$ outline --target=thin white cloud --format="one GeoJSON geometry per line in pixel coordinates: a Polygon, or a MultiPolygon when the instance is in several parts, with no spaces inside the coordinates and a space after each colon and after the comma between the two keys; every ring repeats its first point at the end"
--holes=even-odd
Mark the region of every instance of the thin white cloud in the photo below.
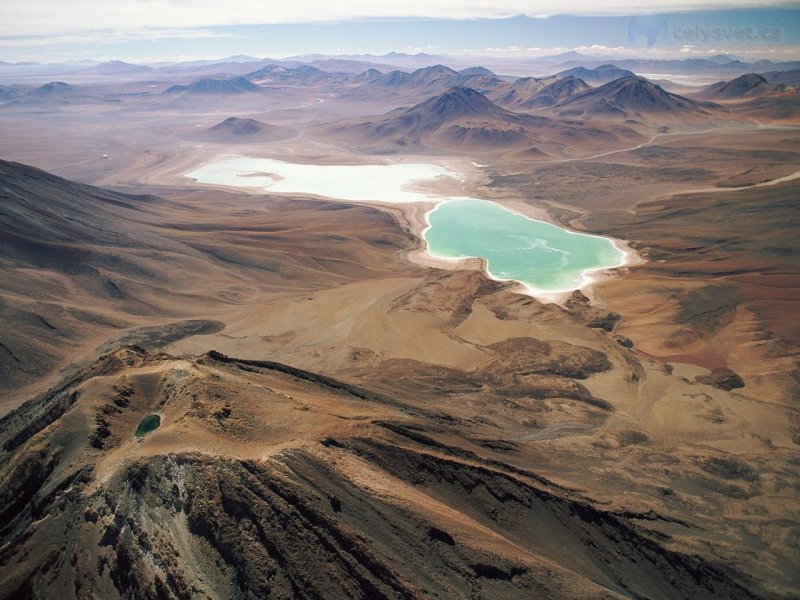
{"type": "Polygon", "coordinates": [[[27,48],[57,46],[72,44],[94,45],[129,42],[143,40],[164,40],[171,39],[180,40],[230,38],[236,36],[230,33],[199,29],[142,29],[125,31],[113,30],[109,31],[103,30],[78,32],[59,35],[16,35],[5,37],[0,36],[0,48],[27,48]]]}
{"type": "Polygon", "coordinates": [[[588,46],[564,47],[525,47],[521,46],[489,47],[478,50],[466,49],[451,54],[459,56],[466,56],[500,58],[535,58],[558,55],[570,51],[574,51],[586,56],[612,60],[631,58],[668,59],[703,58],[721,54],[731,54],[749,60],[769,59],[778,60],[796,60],[800,53],[800,47],[791,45],[740,47],[714,47],[686,45],[678,47],[663,46],[650,48],[632,48],[620,46],[608,46],[596,44],[588,46]]]}
{"type": "Polygon", "coordinates": [[[92,30],[111,30],[128,31],[140,29],[175,28],[197,28],[228,25],[317,22],[366,18],[392,18],[413,17],[453,19],[501,18],[523,14],[533,17],[544,17],[556,14],[619,15],[717,8],[748,8],[756,4],[760,6],[796,6],[795,0],[700,0],[655,0],[651,2],[627,0],[536,0],[412,0],[138,0],[0,0],[0,35],[61,35],[92,30]]]}

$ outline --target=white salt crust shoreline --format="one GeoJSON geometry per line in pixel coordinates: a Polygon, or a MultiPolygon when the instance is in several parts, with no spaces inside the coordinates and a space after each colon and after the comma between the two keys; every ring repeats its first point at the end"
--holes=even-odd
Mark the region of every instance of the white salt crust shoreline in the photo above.
{"type": "MultiPolygon", "coordinates": [[[[430,196],[427,201],[390,202],[340,199],[331,197],[308,194],[309,196],[352,203],[362,203],[381,207],[400,216],[403,223],[421,242],[421,247],[404,255],[412,262],[424,266],[448,269],[472,269],[479,268],[492,280],[502,282],[516,281],[495,277],[488,268],[487,260],[479,257],[450,258],[434,254],[429,249],[425,234],[431,225],[429,215],[443,204],[466,197],[430,196]]],[[[616,248],[620,255],[619,263],[610,267],[583,270],[580,285],[566,289],[550,290],[538,289],[520,282],[512,290],[546,302],[563,303],[576,289],[588,294],[594,285],[615,275],[617,270],[646,262],[630,245],[629,241],[569,229],[557,221],[543,209],[538,209],[515,202],[513,208],[501,202],[476,198],[484,201],[493,202],[512,213],[532,221],[554,225],[572,234],[606,239],[616,248]],[[536,212],[536,217],[532,216],[527,212],[536,212]]],[[[227,155],[184,172],[183,176],[204,185],[234,189],[247,189],[270,193],[269,186],[206,184],[191,177],[194,172],[206,165],[238,158],[254,158],[232,155],[227,155]]],[[[471,179],[468,174],[452,170],[452,166],[465,166],[464,161],[453,160],[443,164],[437,164],[463,185],[471,179]]],[[[407,161],[383,164],[408,164],[407,161]]],[[[299,191],[290,193],[303,194],[299,191]]],[[[282,162],[278,159],[267,159],[282,162]]]]}

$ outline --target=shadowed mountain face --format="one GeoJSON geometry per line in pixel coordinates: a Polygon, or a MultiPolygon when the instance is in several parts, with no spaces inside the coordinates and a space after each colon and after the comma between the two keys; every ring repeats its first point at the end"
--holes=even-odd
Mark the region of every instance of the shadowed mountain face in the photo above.
{"type": "Polygon", "coordinates": [[[628,70],[619,68],[613,65],[608,64],[589,69],[584,67],[577,67],[560,72],[555,76],[559,78],[576,77],[592,85],[602,85],[620,78],[635,76],[635,74],[628,70]]]}
{"type": "Polygon", "coordinates": [[[489,69],[478,67],[468,68],[458,72],[441,64],[418,69],[410,73],[398,70],[389,72],[370,81],[367,87],[368,93],[374,93],[382,90],[396,93],[405,92],[418,94],[422,93],[433,94],[440,93],[452,87],[466,87],[482,91],[487,91],[506,85],[489,69]]]}
{"type": "Polygon", "coordinates": [[[733,80],[725,82],[719,82],[705,88],[696,94],[697,98],[718,99],[739,99],[750,98],[779,93],[785,90],[785,86],[771,84],[761,75],[751,73],[739,77],[733,80]]]}
{"type": "Polygon", "coordinates": [[[591,89],[584,81],[576,77],[568,76],[559,79],[539,90],[526,100],[520,104],[520,108],[526,109],[530,108],[547,107],[552,106],[560,102],[591,89]]]}
{"type": "Polygon", "coordinates": [[[230,117],[221,122],[200,132],[192,132],[187,138],[219,143],[262,143],[287,139],[295,136],[296,132],[288,128],[273,125],[252,119],[230,117]]]}
{"type": "Polygon", "coordinates": [[[463,69],[459,71],[459,75],[463,77],[468,77],[477,75],[492,78],[497,78],[494,72],[484,67],[478,66],[463,69]]]}
{"type": "Polygon", "coordinates": [[[389,113],[378,121],[369,122],[357,127],[369,136],[384,139],[390,136],[405,144],[413,140],[419,140],[423,137],[435,133],[445,126],[461,120],[479,120],[484,123],[497,123],[523,126],[545,123],[546,119],[523,116],[505,110],[497,106],[482,94],[469,88],[455,87],[440,95],[433,97],[407,109],[398,109],[389,113]]]}
{"type": "Polygon", "coordinates": [[[264,84],[278,85],[282,84],[291,85],[312,85],[322,83],[332,84],[346,80],[348,75],[340,73],[334,73],[322,70],[310,65],[302,65],[295,67],[287,67],[279,65],[268,65],[244,76],[249,80],[264,84]]]}
{"type": "Polygon", "coordinates": [[[196,81],[189,85],[173,85],[164,92],[166,94],[176,94],[180,93],[193,94],[225,95],[232,94],[254,93],[262,91],[260,87],[243,77],[234,77],[236,78],[223,79],[204,78],[196,81]]]}
{"type": "Polygon", "coordinates": [[[788,71],[782,74],[768,73],[761,75],[754,73],[746,74],[730,81],[722,81],[702,89],[694,96],[720,101],[735,114],[745,115],[751,118],[793,122],[800,118],[800,79],[797,71],[788,71]]]}
{"type": "Polygon", "coordinates": [[[511,108],[518,106],[529,100],[538,92],[548,85],[554,82],[555,77],[543,78],[525,77],[516,80],[507,86],[500,89],[495,92],[492,97],[499,105],[511,108]]]}
{"type": "Polygon", "coordinates": [[[659,86],[642,77],[632,76],[619,79],[564,100],[555,107],[558,113],[563,116],[590,118],[595,117],[607,117],[630,118],[639,115],[644,116],[653,115],[672,120],[682,120],[704,118],[710,118],[715,105],[708,103],[700,103],[666,91],[659,86]]]}
{"type": "Polygon", "coordinates": [[[104,75],[126,75],[147,73],[153,71],[151,67],[129,63],[121,61],[113,60],[88,68],[87,72],[104,75]]]}
{"type": "Polygon", "coordinates": [[[383,73],[375,68],[371,68],[356,75],[354,78],[356,81],[364,83],[373,81],[381,77],[383,73]]]}
{"type": "Polygon", "coordinates": [[[486,93],[496,89],[505,85],[505,83],[496,77],[494,74],[488,75],[481,73],[466,73],[462,70],[454,82],[456,86],[469,88],[486,93]]]}
{"type": "Polygon", "coordinates": [[[434,129],[449,120],[465,118],[485,118],[511,121],[520,118],[516,115],[498,107],[482,94],[473,89],[461,87],[456,87],[441,95],[430,99],[404,112],[403,120],[413,120],[418,122],[421,131],[434,129]]]}
{"type": "Polygon", "coordinates": [[[101,102],[100,98],[86,92],[84,86],[75,86],[59,81],[53,81],[31,89],[26,86],[11,86],[7,88],[0,88],[0,101],[8,101],[3,107],[31,107],[35,109],[46,108],[57,108],[61,106],[89,104],[93,104],[101,102]]]}
{"type": "Polygon", "coordinates": [[[67,181],[24,165],[0,161],[0,196],[3,212],[0,222],[0,245],[4,262],[21,268],[50,266],[67,272],[79,270],[82,262],[92,255],[92,246],[112,243],[122,247],[146,246],[149,240],[126,226],[125,221],[143,218],[160,200],[145,196],[127,196],[67,181]]]}
{"type": "Polygon", "coordinates": [[[410,73],[398,70],[393,70],[379,77],[372,79],[371,84],[375,87],[382,87],[397,88],[407,84],[411,79],[411,75],[410,73]]]}
{"type": "Polygon", "coordinates": [[[440,85],[449,86],[454,78],[458,77],[458,73],[451,68],[441,65],[435,65],[413,71],[408,82],[409,86],[429,87],[435,85],[440,85]]]}
{"type": "Polygon", "coordinates": [[[776,84],[783,84],[789,86],[796,86],[800,85],[800,69],[792,69],[794,70],[776,71],[772,71],[761,74],[769,83],[776,84]]]}
{"type": "Polygon", "coordinates": [[[125,292],[124,279],[132,278],[164,290],[168,285],[166,280],[153,275],[137,258],[137,253],[164,252],[186,253],[179,245],[143,227],[141,223],[151,218],[161,201],[152,197],[126,196],[63,180],[27,166],[0,161],[0,259],[5,270],[1,286],[3,295],[2,310],[3,319],[16,335],[0,334],[0,377],[3,389],[13,388],[42,374],[57,364],[60,356],[91,327],[120,325],[122,321],[99,309],[104,302],[133,313],[147,311],[147,307],[125,292]],[[29,269],[44,275],[42,283],[25,278],[29,269]]]}
{"type": "Polygon", "coordinates": [[[410,73],[402,71],[392,71],[374,80],[369,84],[373,87],[387,87],[396,89],[401,88],[416,88],[423,87],[430,89],[437,87],[444,88],[452,86],[454,80],[460,75],[454,69],[440,65],[422,68],[410,73]]]}
{"type": "MultiPolygon", "coordinates": [[[[745,103],[734,108],[735,112],[760,119],[772,119],[778,121],[796,122],[800,117],[800,87],[790,87],[784,89],[779,89],[765,95],[754,98],[745,103]]],[[[783,88],[783,86],[776,87],[783,88]]]]}
{"type": "Polygon", "coordinates": [[[198,324],[186,323],[186,319],[206,316],[214,306],[225,306],[258,284],[263,290],[325,285],[369,276],[376,265],[386,264],[394,251],[408,243],[408,236],[395,228],[393,220],[367,207],[344,207],[340,210],[325,210],[326,203],[275,200],[264,210],[253,211],[251,204],[236,215],[213,213],[224,194],[200,195],[184,204],[150,196],[131,196],[71,182],[28,166],[0,161],[0,268],[0,318],[5,325],[0,334],[0,393],[31,383],[60,365],[89,340],[97,339],[96,345],[141,325],[153,325],[153,319],[171,322],[162,332],[175,339],[198,332],[198,324]],[[331,250],[328,235],[350,235],[348,247],[331,250]],[[285,235],[307,220],[315,223],[305,236],[285,235]],[[208,220],[197,221],[197,209],[210,210],[208,220]]]}
{"type": "Polygon", "coordinates": [[[565,143],[575,143],[580,139],[588,147],[599,142],[614,143],[623,138],[636,139],[639,135],[623,126],[614,132],[588,126],[580,122],[567,121],[557,122],[544,117],[512,112],[499,107],[478,91],[469,88],[455,87],[442,94],[431,98],[408,109],[397,109],[375,120],[338,126],[337,131],[373,140],[381,145],[412,146],[423,144],[441,148],[466,145],[473,150],[491,151],[506,148],[530,148],[539,154],[546,153],[551,143],[560,147],[565,143]]]}
{"type": "Polygon", "coordinates": [[[229,132],[235,135],[249,136],[263,131],[269,126],[264,123],[251,119],[242,119],[234,117],[230,117],[224,121],[210,128],[211,131],[222,131],[229,132]]]}
{"type": "Polygon", "coordinates": [[[65,94],[73,94],[76,90],[70,85],[63,82],[50,82],[39,87],[33,90],[28,94],[31,96],[49,96],[65,94]]]}

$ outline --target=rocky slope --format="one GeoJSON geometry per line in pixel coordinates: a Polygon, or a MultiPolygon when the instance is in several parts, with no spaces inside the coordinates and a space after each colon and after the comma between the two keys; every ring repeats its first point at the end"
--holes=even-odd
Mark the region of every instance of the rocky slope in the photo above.
{"type": "Polygon", "coordinates": [[[346,281],[355,275],[371,277],[376,265],[390,267],[390,256],[410,240],[408,235],[397,230],[392,219],[370,208],[292,201],[289,213],[286,202],[279,200],[255,212],[247,199],[239,211],[229,212],[235,198],[221,201],[225,194],[197,195],[187,202],[144,195],[128,195],[72,182],[25,165],[0,161],[0,318],[4,326],[0,336],[0,390],[4,393],[39,380],[55,369],[80,359],[74,353],[94,342],[96,346],[118,336],[147,331],[151,342],[198,330],[185,320],[209,321],[208,312],[251,294],[255,285],[264,290],[291,289],[346,281]],[[307,236],[286,235],[301,225],[307,236]],[[366,244],[351,254],[358,238],[366,244]],[[349,241],[346,246],[334,244],[336,239],[349,241]],[[207,215],[198,221],[198,209],[207,215]],[[381,256],[373,264],[374,252],[381,256]]]}
{"type": "Polygon", "coordinates": [[[313,598],[548,597],[751,598],[735,574],[696,557],[666,548],[664,538],[626,516],[613,514],[574,492],[495,457],[509,450],[498,443],[481,448],[454,433],[452,415],[279,363],[235,360],[216,353],[180,359],[124,346],[76,375],[61,387],[12,413],[2,421],[0,598],[62,597],[145,598],[313,598]],[[139,420],[152,413],[160,415],[161,427],[143,437],[133,436],[139,420]]]}

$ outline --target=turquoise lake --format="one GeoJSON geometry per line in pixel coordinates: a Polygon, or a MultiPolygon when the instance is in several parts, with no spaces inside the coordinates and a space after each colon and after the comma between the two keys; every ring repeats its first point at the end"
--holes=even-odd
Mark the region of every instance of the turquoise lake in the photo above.
{"type": "Polygon", "coordinates": [[[459,199],[440,204],[427,215],[430,226],[424,233],[430,255],[446,258],[480,257],[486,259],[488,273],[497,279],[518,281],[537,291],[552,292],[573,290],[586,283],[583,272],[616,267],[621,263],[622,253],[606,238],[571,232],[551,224],[531,219],[512,212],[493,202],[477,199],[459,199]]]}
{"type": "Polygon", "coordinates": [[[609,239],[570,231],[551,224],[521,216],[493,202],[474,198],[446,198],[429,195],[414,189],[414,184],[442,177],[455,177],[453,173],[438,165],[399,163],[379,165],[318,165],[290,163],[267,158],[239,157],[207,164],[185,175],[202,183],[231,186],[260,187],[270,193],[304,193],[344,200],[395,203],[432,202],[438,205],[427,214],[429,226],[423,234],[430,255],[437,258],[452,259],[477,257],[486,259],[488,274],[495,279],[519,281],[535,293],[548,293],[574,290],[587,283],[587,274],[592,271],[618,267],[624,255],[609,239]]]}

